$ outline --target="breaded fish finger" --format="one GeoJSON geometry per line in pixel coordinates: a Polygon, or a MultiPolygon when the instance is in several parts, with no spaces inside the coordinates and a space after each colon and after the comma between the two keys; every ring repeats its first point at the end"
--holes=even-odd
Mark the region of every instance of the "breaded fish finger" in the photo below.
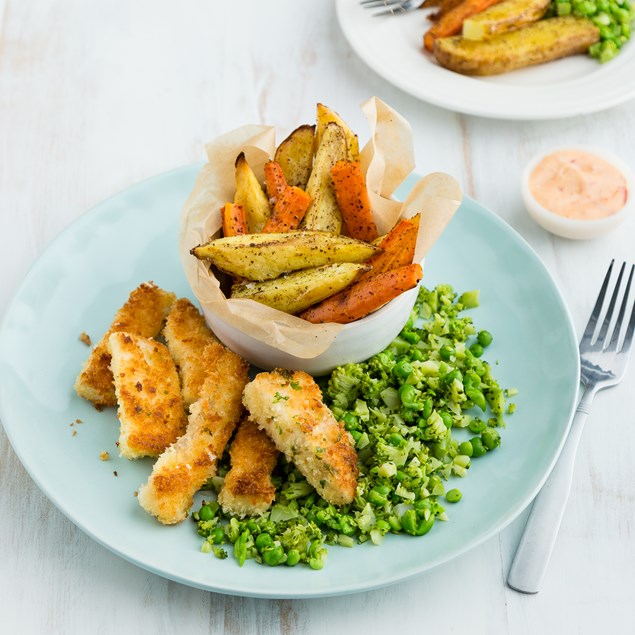
{"type": "Polygon", "coordinates": [[[117,405],[112,373],[110,369],[110,355],[107,349],[107,341],[111,333],[124,331],[150,338],[158,335],[169,309],[175,299],[175,295],[161,289],[151,282],[147,282],[134,289],[125,304],[117,312],[109,329],[92,351],[75,382],[75,389],[78,395],[92,402],[98,408],[117,405]]]}
{"type": "Polygon", "coordinates": [[[207,375],[208,362],[203,355],[206,345],[218,341],[206,324],[205,319],[195,306],[187,298],[180,298],[173,304],[167,317],[163,333],[170,352],[177,365],[181,379],[182,395],[187,408],[199,398],[202,385],[207,375]]]}
{"type": "Polygon", "coordinates": [[[336,419],[322,401],[322,395],[320,389],[311,376],[301,370],[292,372],[278,369],[271,372],[258,374],[245,388],[243,395],[243,403],[258,426],[266,431],[275,444],[298,469],[325,500],[336,505],[352,503],[356,490],[358,473],[357,458],[352,437],[336,419]]]}
{"type": "Polygon", "coordinates": [[[131,333],[115,332],[108,337],[108,351],[111,356],[111,366],[118,405],[118,416],[120,423],[119,449],[122,456],[131,459],[147,456],[157,457],[185,431],[186,417],[180,390],[180,384],[175,364],[167,348],[157,341],[131,333]]]}
{"type": "Polygon", "coordinates": [[[224,483],[217,499],[224,511],[240,516],[265,514],[275,497],[275,487],[271,478],[271,474],[276,464],[279,452],[267,434],[248,418],[244,418],[241,422],[230,446],[231,468],[225,477],[224,483]]]}
{"type": "Polygon", "coordinates": [[[249,364],[219,343],[212,343],[206,347],[204,354],[209,364],[208,375],[201,389],[201,396],[190,408],[186,433],[181,437],[159,457],[147,482],[139,490],[138,499],[141,506],[164,524],[175,524],[185,519],[193,503],[194,495],[216,472],[217,459],[221,456],[243,412],[241,400],[242,391],[248,380],[249,364]]]}

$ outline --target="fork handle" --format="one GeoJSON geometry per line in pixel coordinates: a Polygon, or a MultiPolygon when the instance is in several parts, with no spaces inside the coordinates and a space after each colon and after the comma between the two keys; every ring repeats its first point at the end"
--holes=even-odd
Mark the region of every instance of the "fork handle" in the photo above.
{"type": "Polygon", "coordinates": [[[576,453],[584,424],[588,416],[591,403],[596,391],[595,386],[587,386],[578,406],[562,451],[552,472],[534,501],[532,509],[514,558],[508,577],[507,582],[510,587],[523,593],[534,594],[540,590],[557,536],[571,487],[576,453]]]}

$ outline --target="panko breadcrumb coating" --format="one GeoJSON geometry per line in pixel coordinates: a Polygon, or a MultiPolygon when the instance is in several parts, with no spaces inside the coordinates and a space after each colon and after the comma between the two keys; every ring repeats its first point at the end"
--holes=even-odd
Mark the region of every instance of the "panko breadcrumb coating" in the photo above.
{"type": "Polygon", "coordinates": [[[118,416],[120,423],[119,449],[122,456],[131,459],[147,456],[157,457],[185,431],[187,421],[181,395],[179,379],[174,362],[167,348],[157,341],[131,333],[115,332],[108,337],[108,351],[111,357],[111,364],[118,407],[118,416]]]}
{"type": "Polygon", "coordinates": [[[213,342],[204,349],[204,358],[208,366],[207,377],[201,388],[200,398],[191,405],[186,433],[162,454],[155,464],[147,483],[140,488],[138,498],[140,505],[164,524],[175,524],[185,519],[193,503],[194,495],[216,472],[217,460],[222,454],[243,412],[241,400],[243,389],[249,379],[249,364],[219,343],[213,342]]]}
{"type": "Polygon", "coordinates": [[[275,497],[275,487],[271,478],[271,474],[276,464],[279,452],[264,430],[259,429],[257,425],[245,417],[240,424],[229,449],[231,461],[231,468],[225,477],[222,489],[219,493],[218,500],[225,512],[240,516],[265,514],[275,497]]]}
{"type": "Polygon", "coordinates": [[[149,338],[155,337],[159,334],[165,318],[175,298],[175,294],[164,291],[151,282],[147,282],[134,289],[125,304],[117,312],[109,329],[92,351],[75,382],[75,390],[79,396],[91,401],[98,408],[117,405],[112,373],[110,369],[110,355],[107,349],[108,337],[115,332],[125,332],[137,334],[149,338]]]}
{"type": "Polygon", "coordinates": [[[207,327],[204,317],[187,298],[179,298],[172,306],[166,320],[163,334],[171,354],[177,365],[181,379],[183,399],[187,408],[199,398],[202,385],[207,375],[208,364],[204,357],[205,346],[213,342],[218,342],[212,331],[207,327]]]}
{"type": "Polygon", "coordinates": [[[352,437],[335,418],[323,402],[320,389],[311,376],[302,371],[289,371],[277,369],[271,372],[258,374],[245,388],[242,401],[250,414],[250,418],[267,433],[274,443],[298,469],[325,500],[335,505],[343,505],[353,501],[356,490],[358,473],[357,458],[352,437]]]}

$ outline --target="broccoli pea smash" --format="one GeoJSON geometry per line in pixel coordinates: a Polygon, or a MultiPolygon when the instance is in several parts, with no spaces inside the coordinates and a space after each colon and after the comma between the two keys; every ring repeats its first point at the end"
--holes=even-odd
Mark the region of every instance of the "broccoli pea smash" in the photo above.
{"type": "MultiPolygon", "coordinates": [[[[503,390],[493,376],[490,364],[482,358],[493,337],[487,330],[477,330],[465,310],[478,307],[478,291],[458,296],[448,284],[432,290],[422,288],[408,323],[388,348],[365,362],[338,367],[323,383],[324,401],[355,439],[360,473],[354,502],[337,507],[320,498],[292,463],[281,457],[273,477],[277,492],[274,506],[263,517],[242,519],[225,514],[215,501],[206,503],[193,516],[198,524],[198,533],[205,538],[202,549],[224,559],[231,549],[241,566],[248,558],[271,566],[304,564],[319,570],[325,565],[328,544],[349,547],[369,541],[378,546],[389,532],[423,537],[439,521],[447,520],[445,505],[459,502],[462,496],[455,479],[465,477],[473,461],[496,449],[501,443],[499,429],[505,426],[504,416],[513,412],[514,406],[505,399],[517,393],[516,389],[503,390]],[[462,442],[453,436],[453,430],[465,428],[462,442]]],[[[219,489],[229,466],[224,458],[213,484],[219,489]]]]}

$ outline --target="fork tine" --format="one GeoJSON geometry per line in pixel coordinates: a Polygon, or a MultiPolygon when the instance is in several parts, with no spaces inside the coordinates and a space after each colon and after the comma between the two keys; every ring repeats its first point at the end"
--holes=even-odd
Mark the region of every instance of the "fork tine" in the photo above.
{"type": "Polygon", "coordinates": [[[596,343],[602,346],[606,340],[609,326],[612,318],[615,305],[616,304],[626,263],[624,262],[621,267],[607,311],[604,320],[597,338],[596,343]]]}
{"type": "Polygon", "coordinates": [[[580,343],[580,349],[587,348],[590,346],[601,311],[612,271],[614,260],[612,260],[610,264],[599,294],[580,343]]]}
{"type": "Polygon", "coordinates": [[[402,3],[402,0],[361,0],[360,3],[365,8],[373,8],[383,6],[390,6],[400,4],[402,3]]]}
{"type": "MultiPolygon", "coordinates": [[[[631,314],[629,322],[623,342],[620,353],[627,353],[630,349],[633,339],[633,335],[635,331],[635,301],[633,307],[631,314]]],[[[631,278],[633,275],[633,270],[635,270],[635,265],[632,266],[631,273],[631,278]]]]}
{"type": "Polygon", "coordinates": [[[635,264],[631,268],[625,289],[623,298],[619,313],[616,321],[611,339],[606,349],[608,351],[616,351],[617,349],[620,333],[627,307],[630,289],[635,268],[635,264]]]}

